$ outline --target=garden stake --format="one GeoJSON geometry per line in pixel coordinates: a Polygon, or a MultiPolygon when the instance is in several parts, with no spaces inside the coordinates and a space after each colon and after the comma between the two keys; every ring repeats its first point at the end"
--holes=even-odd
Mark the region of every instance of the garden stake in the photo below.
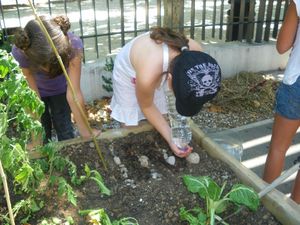
{"type": "Polygon", "coordinates": [[[7,183],[6,175],[5,175],[1,160],[0,161],[0,173],[3,183],[5,194],[5,196],[6,200],[9,213],[11,225],[15,225],[13,212],[12,210],[10,198],[9,191],[7,183]]]}
{"type": "Polygon", "coordinates": [[[65,77],[71,90],[73,98],[76,104],[79,109],[81,115],[84,120],[85,125],[87,126],[89,131],[92,136],[93,141],[97,150],[99,156],[101,160],[106,171],[107,171],[107,167],[106,162],[100,149],[96,140],[95,135],[93,135],[93,133],[88,121],[88,120],[81,106],[78,101],[77,96],[75,92],[72,84],[70,80],[67,72],[59,54],[47,30],[42,22],[39,17],[37,13],[35,8],[32,3],[31,0],[28,0],[28,1],[39,24],[48,41],[52,48],[56,56],[63,71],[65,77]]]}
{"type": "MultiPolygon", "coordinates": [[[[258,193],[259,198],[265,197],[264,196],[275,188],[285,180],[293,174],[300,169],[300,155],[294,162],[295,165],[294,165],[290,168],[284,173],[276,179],[270,184],[269,184],[263,189],[258,193]]],[[[216,223],[216,225],[239,213],[239,212],[246,207],[242,206],[237,211],[232,214],[231,214],[220,221],[216,223]]]]}

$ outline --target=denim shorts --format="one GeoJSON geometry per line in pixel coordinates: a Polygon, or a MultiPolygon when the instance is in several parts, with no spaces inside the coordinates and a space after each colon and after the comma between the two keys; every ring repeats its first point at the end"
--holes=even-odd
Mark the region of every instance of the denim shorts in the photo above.
{"type": "Polygon", "coordinates": [[[278,114],[288,119],[295,120],[296,120],[300,119],[300,78],[299,76],[297,80],[294,84],[290,85],[285,84],[282,82],[279,87],[276,93],[275,106],[274,111],[278,114]]]}

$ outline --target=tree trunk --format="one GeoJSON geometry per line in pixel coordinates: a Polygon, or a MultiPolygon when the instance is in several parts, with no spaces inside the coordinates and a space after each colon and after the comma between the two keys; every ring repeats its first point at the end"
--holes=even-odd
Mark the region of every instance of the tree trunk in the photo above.
{"type": "Polygon", "coordinates": [[[163,25],[164,27],[168,27],[174,30],[181,32],[183,32],[183,28],[184,10],[184,1],[182,0],[164,0],[164,16],[163,25]]]}

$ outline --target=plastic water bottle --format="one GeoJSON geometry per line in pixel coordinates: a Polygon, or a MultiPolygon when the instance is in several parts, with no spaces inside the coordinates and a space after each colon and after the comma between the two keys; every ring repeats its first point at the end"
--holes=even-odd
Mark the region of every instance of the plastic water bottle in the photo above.
{"type": "Polygon", "coordinates": [[[168,115],[170,123],[171,131],[171,137],[172,141],[180,150],[185,151],[187,150],[192,137],[192,133],[188,122],[188,118],[179,114],[176,109],[175,102],[175,97],[172,91],[168,89],[168,90],[165,91],[167,100],[168,110],[168,115]]]}
{"type": "Polygon", "coordinates": [[[230,133],[228,134],[220,134],[210,135],[210,136],[214,142],[215,141],[224,151],[228,153],[232,156],[239,161],[242,161],[243,149],[242,143],[237,139],[232,137],[238,137],[238,134],[234,133],[230,133]]]}

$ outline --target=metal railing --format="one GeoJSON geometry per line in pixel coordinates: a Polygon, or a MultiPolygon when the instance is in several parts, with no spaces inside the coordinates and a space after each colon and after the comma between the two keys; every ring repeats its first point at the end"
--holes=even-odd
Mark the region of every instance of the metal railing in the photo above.
{"type": "MultiPolygon", "coordinates": [[[[71,30],[83,39],[85,51],[85,60],[93,60],[99,58],[104,58],[109,54],[113,54],[129,40],[141,33],[147,31],[153,26],[163,26],[164,11],[164,1],[160,0],[32,0],[39,14],[48,14],[53,15],[66,14],[70,19],[72,25],[71,30]]],[[[232,41],[263,42],[272,39],[276,39],[278,31],[285,14],[288,5],[288,1],[284,0],[186,0],[184,3],[184,16],[181,27],[187,35],[199,41],[215,41],[219,42],[232,41]]],[[[0,0],[0,28],[5,37],[13,32],[14,28],[19,27],[23,27],[33,16],[28,4],[27,0],[0,0]]]]}

